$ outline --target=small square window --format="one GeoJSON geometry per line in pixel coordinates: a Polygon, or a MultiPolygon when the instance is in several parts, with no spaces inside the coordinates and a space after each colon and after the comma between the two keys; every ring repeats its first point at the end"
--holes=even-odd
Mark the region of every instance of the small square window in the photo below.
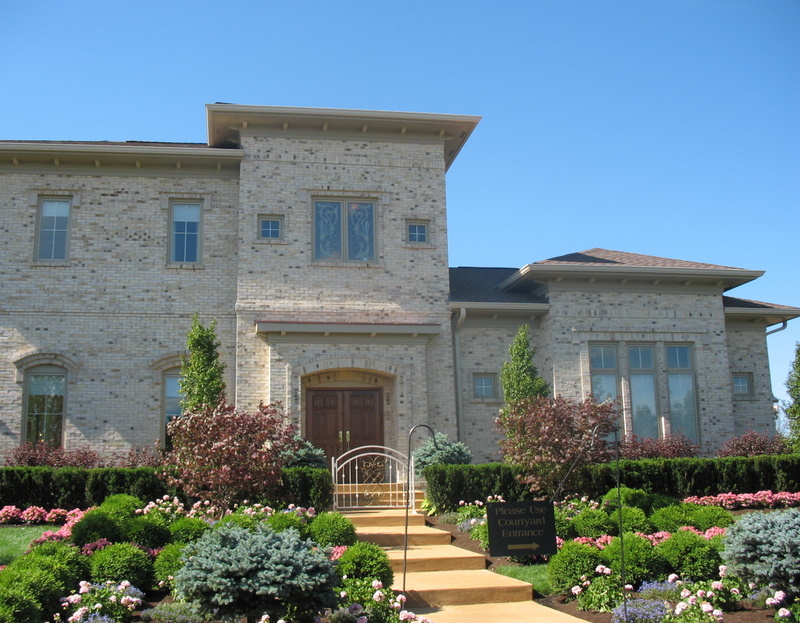
{"type": "Polygon", "coordinates": [[[732,379],[733,385],[733,393],[735,398],[747,398],[751,397],[753,393],[752,378],[750,374],[735,374],[732,379]]]}
{"type": "Polygon", "coordinates": [[[498,397],[497,390],[496,375],[492,374],[477,374],[473,376],[473,397],[479,399],[490,399],[498,397]]]}
{"type": "Polygon", "coordinates": [[[283,237],[283,221],[282,217],[276,216],[265,216],[263,217],[259,217],[259,239],[266,240],[281,240],[283,237]]]}
{"type": "Polygon", "coordinates": [[[407,221],[407,242],[414,244],[425,244],[429,243],[428,224],[427,222],[417,221],[407,221]]]}

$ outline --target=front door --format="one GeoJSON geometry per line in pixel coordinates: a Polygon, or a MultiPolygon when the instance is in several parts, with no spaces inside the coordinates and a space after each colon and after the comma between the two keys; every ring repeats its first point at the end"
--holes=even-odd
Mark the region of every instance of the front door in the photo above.
{"type": "Polygon", "coordinates": [[[352,448],[369,445],[383,445],[382,389],[310,389],[307,393],[306,438],[315,446],[324,450],[329,465],[331,457],[338,456],[352,448]]]}

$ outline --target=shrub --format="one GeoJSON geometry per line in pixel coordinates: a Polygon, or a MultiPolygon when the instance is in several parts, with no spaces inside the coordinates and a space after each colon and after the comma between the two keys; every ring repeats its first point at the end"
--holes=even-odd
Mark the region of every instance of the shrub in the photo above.
{"type": "Polygon", "coordinates": [[[665,458],[688,458],[696,456],[697,450],[692,441],[679,432],[679,434],[656,439],[652,438],[642,438],[635,435],[627,436],[620,446],[620,458],[630,460],[665,458]]]}
{"type": "Polygon", "coordinates": [[[233,514],[226,515],[214,524],[213,529],[220,529],[229,525],[235,525],[244,529],[253,531],[262,520],[256,516],[244,514],[235,513],[233,514]]]}
{"type": "Polygon", "coordinates": [[[601,501],[602,507],[610,512],[618,508],[621,497],[623,507],[635,507],[646,511],[650,511],[650,494],[641,489],[632,488],[624,486],[621,486],[618,491],[616,487],[609,490],[603,497],[601,501]]]}
{"type": "Polygon", "coordinates": [[[322,510],[330,507],[333,500],[333,484],[330,470],[307,467],[288,467],[283,470],[281,477],[281,484],[282,500],[304,506],[322,510]]]}
{"type": "Polygon", "coordinates": [[[171,533],[172,541],[182,543],[189,543],[201,537],[206,531],[212,528],[205,520],[192,517],[182,517],[171,523],[168,527],[169,532],[171,533]]]}
{"type": "Polygon", "coordinates": [[[124,520],[121,525],[122,537],[123,540],[132,542],[145,548],[157,549],[162,547],[171,541],[172,535],[170,530],[156,521],[143,516],[139,516],[124,520]]]}
{"type": "Polygon", "coordinates": [[[800,558],[796,544],[800,541],[800,509],[794,508],[766,513],[755,512],[746,514],[727,530],[725,546],[722,556],[731,567],[731,571],[745,580],[778,588],[791,593],[800,592],[800,558]]]}
{"type": "Polygon", "coordinates": [[[378,580],[385,586],[392,586],[394,576],[389,558],[385,551],[376,544],[365,542],[358,542],[346,549],[338,561],[338,571],[340,575],[355,579],[378,580]]]}
{"type": "Polygon", "coordinates": [[[320,469],[328,469],[328,463],[323,450],[314,446],[310,441],[296,436],[295,441],[296,447],[285,450],[281,456],[286,468],[301,467],[320,469]]]}
{"type": "Polygon", "coordinates": [[[245,616],[258,617],[266,613],[275,621],[288,613],[295,619],[309,620],[318,611],[335,605],[336,599],[333,591],[338,579],[332,562],[308,541],[302,541],[293,529],[278,534],[262,524],[252,532],[233,525],[210,531],[186,547],[185,552],[186,563],[175,577],[176,592],[179,598],[199,604],[206,611],[217,611],[217,617],[228,618],[245,616]]]}
{"type": "Polygon", "coordinates": [[[308,525],[305,520],[293,512],[278,512],[268,517],[265,521],[266,525],[276,532],[282,532],[289,529],[295,529],[298,533],[301,539],[306,539],[310,538],[311,533],[308,525]]]}
{"type": "Polygon", "coordinates": [[[684,526],[694,526],[695,516],[694,510],[701,507],[698,505],[681,503],[659,509],[651,515],[650,521],[656,531],[673,532],[684,526]]]}
{"type": "Polygon", "coordinates": [[[593,509],[589,508],[582,511],[572,520],[572,524],[577,536],[596,538],[611,533],[616,533],[616,523],[608,513],[600,509],[593,509]]]}
{"type": "Polygon", "coordinates": [[[39,623],[42,619],[42,606],[27,587],[16,585],[7,585],[0,583],[0,623],[39,623]]]}
{"type": "Polygon", "coordinates": [[[74,467],[91,468],[104,467],[106,462],[100,454],[87,445],[68,450],[61,447],[53,447],[43,442],[27,443],[12,450],[6,458],[6,465],[13,466],[38,466],[61,467],[74,467]]]}
{"type": "Polygon", "coordinates": [[[160,588],[165,588],[171,590],[174,586],[174,578],[182,567],[184,563],[182,557],[183,551],[186,545],[185,543],[172,543],[163,548],[156,557],[154,563],[154,570],[155,584],[160,588]]]}
{"type": "Polygon", "coordinates": [[[419,476],[427,465],[444,464],[454,465],[463,464],[470,464],[472,460],[472,454],[469,448],[462,442],[453,441],[445,433],[435,432],[433,437],[427,437],[423,445],[413,451],[412,455],[416,474],[419,476]]]}
{"type": "Polygon", "coordinates": [[[624,605],[617,606],[612,612],[611,623],[660,623],[665,620],[667,613],[667,608],[663,600],[653,599],[637,599],[635,600],[630,600],[624,605]]]}
{"type": "Polygon", "coordinates": [[[702,536],[687,530],[678,530],[667,539],[656,546],[656,551],[668,566],[668,570],[688,579],[698,581],[716,578],[721,561],[718,549],[702,536]]]}
{"type": "Polygon", "coordinates": [[[706,506],[700,505],[691,505],[696,507],[691,509],[690,518],[693,526],[702,532],[714,527],[726,528],[734,523],[735,520],[733,515],[730,511],[720,507],[711,505],[706,506]]]}
{"type": "Polygon", "coordinates": [[[614,537],[606,548],[601,551],[601,556],[608,566],[618,573],[622,570],[622,558],[624,554],[624,565],[626,582],[633,584],[638,584],[645,580],[659,577],[663,571],[664,565],[654,549],[650,541],[645,537],[634,533],[628,532],[619,537],[614,537]]]}
{"type": "Polygon", "coordinates": [[[52,564],[44,565],[31,564],[30,562],[22,563],[24,557],[16,560],[20,563],[10,565],[0,573],[0,587],[16,587],[28,594],[39,604],[43,613],[54,613],[60,608],[60,598],[68,592],[68,587],[60,576],[66,572],[66,568],[53,560],[52,564]]]}
{"type": "MultiPolygon", "coordinates": [[[[633,532],[648,533],[652,532],[652,525],[642,509],[635,507],[624,507],[621,509],[622,521],[622,532],[633,532]]],[[[619,510],[610,514],[615,524],[615,530],[614,534],[618,534],[619,510]]]]}
{"type": "Polygon", "coordinates": [[[574,516],[572,512],[559,506],[555,506],[554,511],[556,532],[557,536],[561,538],[565,541],[568,541],[578,536],[573,523],[574,516]]]}
{"type": "Polygon", "coordinates": [[[581,583],[581,576],[590,576],[602,561],[600,551],[596,548],[576,542],[566,542],[556,555],[552,557],[548,564],[547,569],[550,585],[555,593],[566,593],[571,587],[581,583]]]}
{"type": "Polygon", "coordinates": [[[79,547],[102,539],[106,539],[113,542],[120,540],[122,534],[120,525],[110,516],[104,512],[98,509],[94,509],[87,512],[72,528],[71,541],[79,547]]]}
{"type": "Polygon", "coordinates": [[[109,516],[117,520],[121,520],[135,517],[137,509],[142,509],[145,505],[144,501],[132,495],[126,494],[115,494],[106,498],[98,508],[103,512],[109,516]]]}
{"type": "Polygon", "coordinates": [[[612,569],[602,565],[596,568],[596,575],[578,586],[572,588],[571,592],[577,595],[578,610],[601,612],[611,612],[615,606],[623,600],[623,588],[618,577],[612,577],[612,569]]]}
{"type": "Polygon", "coordinates": [[[131,543],[116,543],[94,553],[90,559],[91,575],[93,580],[97,582],[120,582],[125,580],[137,587],[147,589],[151,587],[153,579],[153,564],[149,557],[140,549],[131,543]]]}
{"type": "Polygon", "coordinates": [[[718,451],[717,456],[722,457],[770,455],[785,454],[790,451],[786,442],[780,435],[775,435],[771,437],[767,435],[748,430],[740,436],[731,438],[725,441],[718,451]]]}
{"type": "Polygon", "coordinates": [[[318,515],[313,521],[310,526],[310,534],[312,539],[320,545],[324,546],[328,545],[335,546],[349,546],[355,544],[357,540],[355,527],[352,521],[340,513],[326,512],[318,515]]]}
{"type": "Polygon", "coordinates": [[[88,576],[89,566],[87,557],[83,555],[78,547],[69,543],[61,541],[47,541],[36,545],[26,557],[33,561],[39,560],[43,558],[48,558],[54,560],[63,565],[69,572],[65,579],[67,586],[74,586],[82,579],[88,576]]]}
{"type": "Polygon", "coordinates": [[[141,620],[150,623],[206,623],[211,620],[212,615],[203,611],[194,604],[183,602],[162,603],[151,609],[145,610],[141,613],[141,620]]]}
{"type": "Polygon", "coordinates": [[[72,593],[63,603],[64,610],[63,614],[67,621],[81,621],[102,623],[109,622],[129,623],[132,619],[134,610],[141,605],[144,593],[126,581],[118,583],[110,582],[99,584],[92,584],[86,581],[81,581],[77,593],[72,593]]]}

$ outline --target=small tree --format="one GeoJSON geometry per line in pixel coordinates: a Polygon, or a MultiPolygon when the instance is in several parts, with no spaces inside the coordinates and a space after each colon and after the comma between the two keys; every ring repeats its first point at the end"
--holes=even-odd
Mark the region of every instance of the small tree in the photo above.
{"type": "Polygon", "coordinates": [[[193,318],[192,326],[187,336],[187,348],[189,352],[189,357],[183,359],[179,384],[182,397],[181,404],[183,412],[195,412],[202,409],[206,405],[214,406],[225,398],[225,384],[223,378],[223,374],[225,367],[220,358],[218,351],[220,344],[217,340],[216,333],[216,320],[213,320],[209,326],[205,328],[199,321],[196,313],[193,318]]]}
{"type": "Polygon", "coordinates": [[[599,404],[590,398],[582,402],[573,402],[559,396],[555,398],[539,397],[518,402],[501,413],[497,421],[506,438],[500,441],[501,451],[506,461],[523,469],[522,482],[528,484],[532,492],[552,498],[572,468],[572,475],[583,465],[607,460],[607,445],[603,438],[613,432],[617,419],[617,404],[609,401],[599,404]]]}
{"type": "Polygon", "coordinates": [[[296,429],[275,406],[262,404],[253,412],[237,411],[234,406],[220,402],[214,407],[207,407],[200,411],[187,413],[170,421],[166,427],[172,441],[172,451],[166,455],[164,475],[169,484],[179,487],[189,496],[199,499],[207,499],[221,509],[226,509],[246,499],[257,500],[275,496],[281,483],[281,471],[288,455],[285,451],[297,447],[296,429]]]}
{"type": "Polygon", "coordinates": [[[536,397],[545,397],[549,395],[549,385],[538,375],[538,370],[533,360],[536,351],[531,347],[528,335],[529,325],[521,325],[518,330],[517,334],[509,349],[510,360],[503,363],[501,368],[500,379],[504,394],[504,398],[508,408],[525,399],[536,397]]]}
{"type": "Polygon", "coordinates": [[[786,383],[787,392],[791,400],[786,402],[784,406],[784,411],[788,421],[789,431],[787,442],[792,451],[796,452],[800,452],[800,341],[796,345],[795,357],[788,377],[786,383]]]}

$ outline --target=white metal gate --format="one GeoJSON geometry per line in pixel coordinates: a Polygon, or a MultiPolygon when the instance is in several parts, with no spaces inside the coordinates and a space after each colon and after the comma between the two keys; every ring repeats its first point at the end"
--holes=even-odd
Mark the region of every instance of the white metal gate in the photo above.
{"type": "Polygon", "coordinates": [[[410,496],[412,510],[414,505],[414,475],[413,456],[409,467],[409,457],[396,450],[383,446],[362,446],[348,451],[338,457],[332,458],[332,477],[334,485],[334,510],[364,508],[404,508],[410,496]]]}

